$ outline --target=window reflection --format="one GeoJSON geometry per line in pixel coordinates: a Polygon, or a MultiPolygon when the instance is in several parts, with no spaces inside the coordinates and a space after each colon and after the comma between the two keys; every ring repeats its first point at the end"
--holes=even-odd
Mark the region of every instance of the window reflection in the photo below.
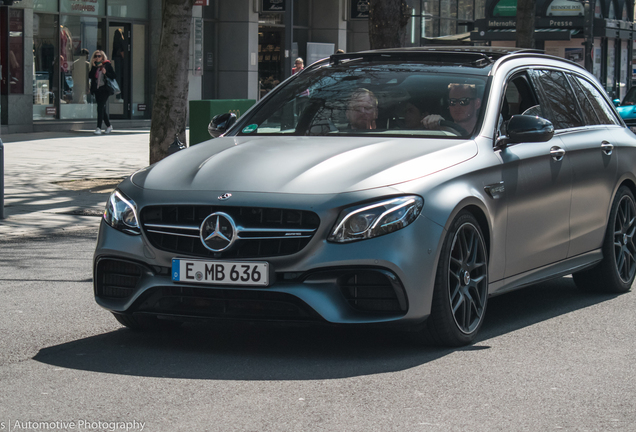
{"type": "Polygon", "coordinates": [[[544,94],[548,100],[552,114],[546,113],[548,120],[552,121],[556,129],[564,129],[574,127],[582,126],[583,122],[580,118],[574,96],[569,89],[569,84],[564,76],[561,72],[549,70],[537,70],[537,77],[543,89],[544,94]]]}
{"type": "Polygon", "coordinates": [[[24,93],[24,31],[24,11],[21,9],[9,9],[9,49],[8,54],[10,78],[9,88],[10,93],[15,94],[20,94],[24,93]]]}
{"type": "Polygon", "coordinates": [[[56,118],[56,100],[58,92],[59,72],[58,45],[58,38],[57,29],[58,25],[57,16],[44,14],[34,14],[33,47],[34,62],[33,79],[33,120],[51,120],[56,118]]]}
{"type": "Polygon", "coordinates": [[[60,71],[61,75],[60,118],[80,118],[84,119],[96,118],[96,105],[90,92],[88,73],[90,69],[90,56],[94,51],[103,49],[101,34],[100,20],[94,17],[62,16],[59,38],[60,44],[60,71]]]}

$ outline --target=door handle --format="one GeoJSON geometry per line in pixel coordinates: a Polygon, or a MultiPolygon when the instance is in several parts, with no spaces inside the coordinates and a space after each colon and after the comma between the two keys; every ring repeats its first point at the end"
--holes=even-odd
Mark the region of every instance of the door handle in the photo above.
{"type": "Polygon", "coordinates": [[[565,150],[557,146],[553,146],[550,150],[550,153],[552,157],[555,161],[561,161],[563,158],[566,152],[565,150]]]}
{"type": "Polygon", "coordinates": [[[604,154],[607,155],[611,155],[614,148],[613,144],[610,143],[606,141],[603,141],[601,145],[601,148],[604,154]]]}

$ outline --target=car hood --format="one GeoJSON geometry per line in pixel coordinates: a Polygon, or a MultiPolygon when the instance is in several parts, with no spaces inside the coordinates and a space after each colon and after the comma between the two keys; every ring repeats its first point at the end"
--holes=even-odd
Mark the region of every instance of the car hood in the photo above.
{"type": "Polygon", "coordinates": [[[236,192],[262,192],[324,194],[356,191],[393,185],[429,175],[472,158],[478,153],[475,141],[447,139],[339,137],[270,137],[222,137],[188,148],[134,174],[131,181],[139,187],[155,190],[220,190],[236,192]]]}

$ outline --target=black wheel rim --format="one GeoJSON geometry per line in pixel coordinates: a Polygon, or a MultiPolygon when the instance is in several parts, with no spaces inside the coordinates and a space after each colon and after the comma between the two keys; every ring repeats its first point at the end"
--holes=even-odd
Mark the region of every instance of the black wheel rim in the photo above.
{"type": "Polygon", "coordinates": [[[479,327],[484,315],[487,298],[487,267],[486,252],[483,240],[477,228],[469,222],[459,228],[454,237],[451,252],[449,267],[449,296],[452,315],[459,330],[466,334],[472,333],[479,327]]]}
{"type": "Polygon", "coordinates": [[[636,249],[634,245],[634,235],[636,228],[635,223],[636,213],[634,203],[631,197],[626,195],[621,198],[618,206],[614,223],[614,251],[616,267],[620,278],[624,283],[628,283],[633,280],[636,269],[636,249]]]}

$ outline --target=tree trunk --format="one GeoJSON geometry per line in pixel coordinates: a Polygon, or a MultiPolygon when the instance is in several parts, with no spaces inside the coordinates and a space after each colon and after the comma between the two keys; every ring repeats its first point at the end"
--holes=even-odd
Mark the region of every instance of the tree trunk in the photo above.
{"type": "Polygon", "coordinates": [[[406,27],[410,18],[408,7],[405,0],[369,0],[369,33],[370,49],[376,49],[402,47],[405,45],[406,27]]]}
{"type": "Polygon", "coordinates": [[[517,0],[516,35],[516,47],[523,48],[535,48],[534,38],[535,22],[535,8],[536,0],[517,0]]]}
{"type": "Polygon", "coordinates": [[[193,4],[195,0],[163,0],[162,13],[162,28],[158,59],[156,84],[153,103],[150,137],[150,164],[157,162],[167,156],[168,148],[178,134],[181,142],[185,142],[186,119],[188,111],[188,70],[190,34],[193,4]]]}

